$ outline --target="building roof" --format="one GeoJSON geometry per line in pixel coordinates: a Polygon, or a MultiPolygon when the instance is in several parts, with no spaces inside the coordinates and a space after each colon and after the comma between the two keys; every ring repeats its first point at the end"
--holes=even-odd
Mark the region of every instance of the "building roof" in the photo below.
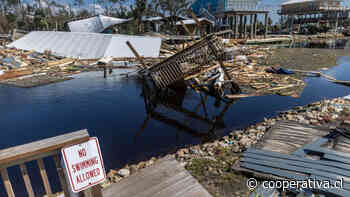
{"type": "MultiPolygon", "coordinates": [[[[195,20],[193,19],[189,19],[187,20],[182,20],[185,25],[190,24],[196,24],[195,20]]],[[[210,23],[214,25],[215,23],[212,21],[206,18],[198,18],[199,23],[200,22],[205,21],[210,23]]],[[[175,24],[177,25],[181,25],[181,22],[180,21],[175,24]]]]}
{"type": "Polygon", "coordinates": [[[100,15],[98,16],[97,16],[81,20],[73,21],[68,23],[69,28],[71,32],[83,32],[100,33],[102,32],[109,27],[115,25],[124,23],[129,21],[131,19],[123,19],[117,18],[100,15]]]}
{"type": "Polygon", "coordinates": [[[46,51],[50,51],[55,55],[64,57],[68,57],[86,59],[97,59],[105,57],[113,57],[117,58],[122,57],[134,57],[134,55],[126,44],[126,41],[130,41],[140,56],[149,57],[158,57],[161,43],[161,38],[140,36],[132,36],[116,34],[87,33],[79,32],[62,32],[40,31],[34,31],[15,41],[9,44],[8,47],[12,47],[25,50],[32,50],[43,54],[46,51]]]}

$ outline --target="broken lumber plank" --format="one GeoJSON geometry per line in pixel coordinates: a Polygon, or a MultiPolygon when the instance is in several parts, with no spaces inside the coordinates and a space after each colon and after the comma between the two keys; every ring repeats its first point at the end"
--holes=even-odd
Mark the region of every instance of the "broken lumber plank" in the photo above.
{"type": "Polygon", "coordinates": [[[291,85],[285,85],[287,86],[278,87],[265,90],[267,91],[273,91],[285,89],[297,86],[294,84],[289,84],[291,85]]]}
{"type": "Polygon", "coordinates": [[[47,66],[60,66],[67,65],[73,63],[74,63],[74,59],[70,58],[67,58],[63,59],[55,61],[51,61],[47,62],[47,66]]]}
{"type": "Polygon", "coordinates": [[[138,53],[136,50],[128,40],[126,43],[137,59],[142,64],[143,68],[146,68],[146,65],[143,59],[138,53]]]}

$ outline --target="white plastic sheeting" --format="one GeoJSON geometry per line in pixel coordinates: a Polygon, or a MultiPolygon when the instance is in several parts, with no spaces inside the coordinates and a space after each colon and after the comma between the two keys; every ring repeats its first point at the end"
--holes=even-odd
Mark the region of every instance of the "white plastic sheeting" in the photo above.
{"type": "Polygon", "coordinates": [[[128,19],[123,19],[111,17],[103,16],[104,15],[100,15],[98,16],[89,18],[81,20],[69,22],[68,25],[71,32],[83,32],[100,33],[104,31],[107,28],[113,25],[125,23],[126,22],[130,20],[128,19]]]}
{"type": "Polygon", "coordinates": [[[141,56],[148,57],[158,57],[161,44],[161,38],[153,37],[133,36],[114,34],[87,33],[77,32],[60,32],[38,31],[30,33],[8,45],[8,47],[12,47],[25,50],[32,50],[43,54],[46,51],[51,51],[52,54],[59,56],[86,59],[97,59],[105,57],[134,57],[134,56],[129,48],[126,44],[126,41],[130,41],[141,56]]]}

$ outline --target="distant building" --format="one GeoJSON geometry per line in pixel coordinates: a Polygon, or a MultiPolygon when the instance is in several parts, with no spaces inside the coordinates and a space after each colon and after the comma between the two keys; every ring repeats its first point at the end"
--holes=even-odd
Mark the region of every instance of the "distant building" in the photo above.
{"type": "Polygon", "coordinates": [[[265,17],[264,36],[265,38],[267,34],[267,27],[268,15],[269,11],[259,8],[258,3],[259,5],[260,0],[196,0],[192,5],[192,9],[197,15],[206,17],[212,20],[214,20],[210,17],[209,13],[216,17],[216,29],[223,30],[232,29],[234,37],[245,38],[255,38],[257,33],[257,25],[258,19],[257,15],[262,13],[265,17]]]}
{"type": "Polygon", "coordinates": [[[301,25],[306,24],[317,24],[315,25],[325,24],[334,28],[338,27],[340,23],[349,18],[349,9],[341,4],[345,1],[343,0],[290,0],[281,4],[281,8],[279,12],[278,12],[281,17],[281,24],[288,28],[290,32],[295,30],[295,25],[297,25],[299,30],[301,25]]]}
{"type": "Polygon", "coordinates": [[[214,14],[227,11],[237,10],[244,11],[253,10],[257,10],[258,8],[258,4],[260,0],[197,0],[193,3],[192,7],[193,11],[197,14],[199,14],[201,8],[207,9],[209,11],[214,14]]]}

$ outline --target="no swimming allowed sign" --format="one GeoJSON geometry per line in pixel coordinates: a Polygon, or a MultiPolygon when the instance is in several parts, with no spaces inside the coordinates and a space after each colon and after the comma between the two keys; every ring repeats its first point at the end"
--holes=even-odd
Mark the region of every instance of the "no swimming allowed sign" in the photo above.
{"type": "Polygon", "coordinates": [[[97,138],[93,136],[89,141],[76,145],[64,148],[61,150],[63,157],[69,180],[72,190],[76,193],[87,189],[104,181],[106,177],[106,175],[101,154],[99,143],[97,138]]]}

